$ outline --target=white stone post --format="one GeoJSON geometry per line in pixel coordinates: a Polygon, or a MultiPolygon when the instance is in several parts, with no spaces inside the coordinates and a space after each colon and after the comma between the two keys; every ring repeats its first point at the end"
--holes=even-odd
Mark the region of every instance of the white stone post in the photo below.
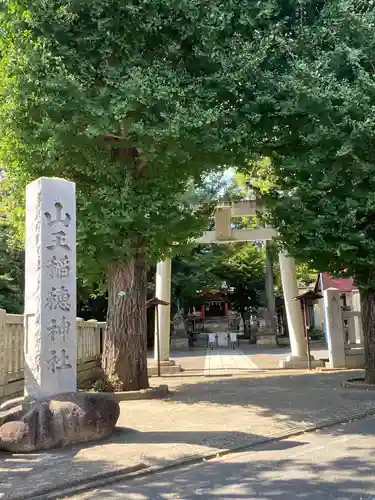
{"type": "MultiPolygon", "coordinates": [[[[296,268],[294,258],[289,256],[284,253],[280,253],[279,257],[285,307],[287,319],[291,349],[291,355],[285,360],[280,360],[280,367],[284,368],[299,369],[308,367],[307,348],[306,341],[304,333],[303,320],[300,301],[292,300],[298,296],[298,287],[296,275],[296,268]]],[[[311,362],[311,367],[324,366],[323,362],[318,360],[314,360],[313,356],[310,356],[311,362]]]]}
{"type": "Polygon", "coordinates": [[[271,241],[266,241],[266,261],[265,280],[266,298],[267,302],[267,306],[271,323],[266,326],[271,327],[273,333],[276,334],[277,332],[277,320],[275,302],[274,284],[273,275],[273,263],[271,250],[272,248],[271,241]]]}
{"type": "Polygon", "coordinates": [[[4,396],[5,379],[6,357],[6,351],[5,353],[6,345],[5,340],[6,318],[6,310],[0,308],[0,398],[4,396]]]}
{"type": "Polygon", "coordinates": [[[323,330],[324,330],[324,302],[323,297],[322,299],[318,299],[317,303],[314,308],[314,310],[316,325],[323,330]]]}
{"type": "Polygon", "coordinates": [[[354,316],[354,323],[355,339],[355,343],[358,344],[363,344],[364,342],[362,326],[361,309],[360,291],[354,291],[352,295],[352,310],[360,314],[354,316]]]}
{"type": "Polygon", "coordinates": [[[25,366],[25,394],[31,398],[42,397],[67,392],[75,392],[77,388],[76,366],[77,360],[76,309],[76,223],[75,184],[58,178],[39,178],[26,187],[26,241],[25,274],[25,337],[24,344],[25,366]]]}
{"type": "Polygon", "coordinates": [[[168,361],[170,353],[170,314],[171,306],[170,308],[171,296],[171,259],[166,260],[158,263],[156,273],[156,290],[155,294],[158,299],[168,302],[169,306],[161,305],[157,306],[158,310],[155,318],[155,324],[154,359],[158,360],[158,344],[157,327],[158,325],[160,348],[160,361],[168,361]],[[156,323],[158,317],[159,324],[156,323]]]}
{"type": "Polygon", "coordinates": [[[286,314],[290,340],[292,357],[307,357],[306,347],[306,343],[304,335],[303,321],[300,303],[301,302],[293,300],[298,294],[298,287],[296,275],[296,268],[294,258],[289,256],[284,253],[280,253],[279,256],[281,276],[286,314]]]}
{"type": "Polygon", "coordinates": [[[326,324],[327,332],[327,338],[330,364],[330,368],[346,368],[345,355],[345,350],[344,335],[342,313],[341,309],[340,292],[335,289],[328,289],[324,291],[324,301],[326,310],[327,326],[326,324]]]}

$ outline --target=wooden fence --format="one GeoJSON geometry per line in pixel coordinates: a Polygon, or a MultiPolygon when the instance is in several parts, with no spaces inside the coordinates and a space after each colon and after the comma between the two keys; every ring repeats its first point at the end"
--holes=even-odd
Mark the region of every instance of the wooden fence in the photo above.
{"type": "MultiPolygon", "coordinates": [[[[5,310],[0,309],[0,401],[23,394],[24,379],[24,356],[23,352],[24,334],[24,322],[23,315],[11,314],[7,314],[5,310]]],[[[82,382],[94,377],[98,372],[100,361],[103,334],[105,327],[105,323],[101,323],[94,320],[85,321],[77,317],[77,372],[78,382],[82,382]]]]}

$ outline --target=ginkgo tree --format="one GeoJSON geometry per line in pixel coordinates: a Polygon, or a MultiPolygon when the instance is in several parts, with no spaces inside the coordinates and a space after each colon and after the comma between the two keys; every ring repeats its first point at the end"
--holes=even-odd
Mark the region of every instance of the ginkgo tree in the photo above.
{"type": "Polygon", "coordinates": [[[288,42],[288,73],[275,74],[271,86],[275,133],[262,147],[265,160],[246,169],[269,207],[269,223],[278,229],[281,241],[290,253],[306,262],[313,268],[343,276],[352,276],[360,290],[366,362],[366,382],[375,383],[375,178],[374,147],[375,125],[375,81],[374,77],[375,59],[375,6],[373,2],[358,0],[341,0],[332,2],[309,2],[320,9],[312,24],[301,14],[300,27],[296,26],[288,42]]]}
{"type": "Polygon", "coordinates": [[[289,12],[296,10],[293,2],[224,0],[69,0],[6,0],[1,5],[0,120],[0,157],[10,188],[2,207],[22,233],[22,215],[17,209],[24,204],[23,194],[26,183],[40,176],[59,176],[76,182],[78,197],[78,250],[81,272],[91,279],[105,278],[108,288],[108,312],[103,369],[120,390],[147,387],[146,332],[146,270],[148,264],[169,255],[175,244],[185,242],[202,229],[201,216],[180,198],[190,182],[199,182],[209,171],[236,165],[246,165],[251,150],[257,155],[259,145],[275,132],[269,112],[270,67],[284,68],[285,35],[290,32],[289,12]]]}

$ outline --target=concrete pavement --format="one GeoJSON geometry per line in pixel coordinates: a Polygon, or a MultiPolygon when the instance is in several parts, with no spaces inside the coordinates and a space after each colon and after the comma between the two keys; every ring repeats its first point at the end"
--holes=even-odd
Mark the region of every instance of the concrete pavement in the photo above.
{"type": "MultiPolygon", "coordinates": [[[[272,370],[279,369],[279,361],[288,357],[291,354],[290,347],[272,347],[252,345],[247,342],[242,341],[239,348],[234,349],[223,348],[207,349],[205,348],[195,349],[185,352],[171,352],[171,358],[175,360],[177,364],[181,365],[186,375],[196,375],[200,374],[208,376],[214,376],[222,374],[239,374],[247,371],[260,370],[272,370]]],[[[315,359],[328,359],[328,351],[326,347],[320,347],[312,346],[311,352],[315,359]]]]}
{"type": "MultiPolygon", "coordinates": [[[[124,474],[134,467],[146,470],[170,466],[181,460],[198,460],[203,457],[225,453],[236,448],[246,448],[268,440],[304,431],[354,417],[359,414],[375,413],[375,401],[372,391],[355,391],[341,387],[341,382],[351,376],[359,376],[358,372],[323,373],[289,372],[281,371],[263,372],[255,371],[246,375],[226,377],[175,377],[163,378],[163,382],[167,382],[173,392],[170,398],[162,400],[129,401],[121,403],[121,412],[118,428],[110,440],[70,449],[21,455],[0,454],[0,500],[46,498],[44,492],[65,487],[69,484],[86,483],[107,476],[124,474]]],[[[160,383],[159,379],[154,379],[153,383],[160,383]]]]}
{"type": "Polygon", "coordinates": [[[260,369],[251,358],[254,356],[246,356],[244,352],[240,349],[219,348],[221,349],[208,349],[206,353],[205,359],[204,376],[210,376],[219,374],[240,374],[245,372],[249,372],[260,369]]]}
{"type": "Polygon", "coordinates": [[[133,481],[123,482],[72,497],[73,500],[162,500],[192,500],[196,499],[245,500],[290,500],[294,499],[313,500],[375,500],[375,418],[362,421],[358,421],[326,430],[263,445],[250,452],[235,454],[222,459],[214,459],[207,462],[133,481]]]}

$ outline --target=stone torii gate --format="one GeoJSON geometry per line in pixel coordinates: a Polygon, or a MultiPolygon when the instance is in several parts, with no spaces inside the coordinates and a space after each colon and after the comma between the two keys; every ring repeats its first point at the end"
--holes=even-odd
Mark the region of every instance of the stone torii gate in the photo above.
{"type": "MultiPolygon", "coordinates": [[[[308,367],[307,348],[304,333],[302,312],[298,301],[293,300],[298,294],[298,290],[295,259],[285,253],[279,253],[279,259],[283,291],[291,348],[291,355],[284,360],[280,361],[280,368],[289,368],[302,369],[308,367]]],[[[256,199],[238,202],[228,203],[218,203],[215,213],[216,230],[205,232],[202,237],[196,240],[196,244],[226,244],[239,242],[260,241],[258,240],[268,241],[277,236],[277,232],[272,228],[243,229],[237,230],[232,228],[232,218],[253,216],[258,212],[262,211],[262,207],[256,199]]],[[[170,353],[170,306],[159,306],[158,316],[159,320],[160,358],[162,362],[168,362],[170,353]]],[[[156,284],[156,296],[160,299],[169,303],[171,299],[171,263],[170,259],[157,263],[156,284]]],[[[322,366],[322,362],[311,359],[312,367],[322,366]]],[[[268,293],[268,306],[272,309],[270,294],[268,293]]],[[[266,278],[266,288],[271,282],[266,278]]],[[[155,348],[155,359],[157,359],[157,353],[155,348]]]]}

